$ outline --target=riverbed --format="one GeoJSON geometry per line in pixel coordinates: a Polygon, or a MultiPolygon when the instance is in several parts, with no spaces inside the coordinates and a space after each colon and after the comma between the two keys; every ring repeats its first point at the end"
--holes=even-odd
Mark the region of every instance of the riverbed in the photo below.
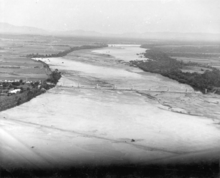
{"type": "Polygon", "coordinates": [[[53,69],[57,69],[62,72],[62,77],[56,87],[24,104],[0,113],[1,125],[0,129],[1,143],[0,147],[1,153],[1,166],[8,169],[13,168],[26,168],[30,167],[45,168],[60,168],[68,166],[81,165],[143,164],[167,162],[197,162],[218,159],[220,147],[219,111],[220,105],[220,97],[215,95],[205,95],[195,92],[191,87],[158,75],[144,72],[129,65],[128,61],[137,59],[139,54],[146,50],[139,46],[115,45],[96,50],[81,50],[73,52],[62,58],[54,58],[34,59],[44,61],[53,69]]]}

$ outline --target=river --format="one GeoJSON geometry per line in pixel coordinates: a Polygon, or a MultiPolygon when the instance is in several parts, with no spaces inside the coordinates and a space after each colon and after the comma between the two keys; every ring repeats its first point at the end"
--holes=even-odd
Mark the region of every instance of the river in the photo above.
{"type": "Polygon", "coordinates": [[[166,78],[156,74],[147,73],[129,65],[128,61],[140,58],[137,54],[146,51],[139,46],[115,45],[109,45],[109,47],[96,50],[81,50],[73,52],[63,58],[37,59],[46,62],[53,69],[59,69],[62,73],[62,77],[56,87],[24,104],[0,113],[1,125],[0,129],[1,143],[0,147],[1,153],[0,158],[2,167],[7,169],[14,168],[59,168],[76,165],[139,164],[145,164],[166,162],[203,161],[218,158],[220,147],[220,133],[219,124],[220,114],[219,110],[220,104],[220,97],[215,95],[205,95],[195,92],[191,87],[166,78]]]}

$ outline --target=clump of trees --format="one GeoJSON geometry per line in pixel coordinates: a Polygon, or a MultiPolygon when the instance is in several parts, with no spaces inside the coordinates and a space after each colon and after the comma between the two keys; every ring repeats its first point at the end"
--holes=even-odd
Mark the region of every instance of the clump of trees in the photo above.
{"type": "Polygon", "coordinates": [[[61,74],[56,68],[56,70],[52,72],[47,80],[49,82],[56,84],[59,80],[61,78],[61,74]]]}

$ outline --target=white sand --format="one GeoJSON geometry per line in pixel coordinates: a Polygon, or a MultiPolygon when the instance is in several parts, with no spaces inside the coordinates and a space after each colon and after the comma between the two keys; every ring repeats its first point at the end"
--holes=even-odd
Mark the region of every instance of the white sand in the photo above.
{"type": "Polygon", "coordinates": [[[60,70],[71,70],[83,72],[89,74],[93,76],[102,76],[115,78],[119,77],[128,78],[132,78],[136,79],[137,78],[141,78],[141,76],[135,73],[133,73],[126,71],[122,69],[118,69],[107,67],[96,66],[88,64],[83,63],[81,62],[77,62],[65,59],[59,58],[51,58],[49,59],[47,58],[40,59],[48,64],[52,64],[51,68],[54,69],[58,68],[60,70]]]}
{"type": "MultiPolygon", "coordinates": [[[[2,167],[9,168],[12,166],[19,167],[26,167],[30,166],[39,167],[61,167],[67,165],[73,165],[90,164],[97,165],[115,163],[113,164],[126,163],[148,163],[152,161],[183,159],[197,155],[195,161],[203,157],[204,151],[209,158],[219,156],[220,144],[220,130],[213,124],[213,120],[203,117],[192,116],[173,112],[159,108],[158,103],[141,95],[134,92],[126,92],[122,91],[58,87],[52,89],[45,94],[41,95],[27,103],[0,113],[0,130],[1,142],[0,147],[1,153],[0,158],[2,167]],[[130,142],[133,138],[136,142],[130,142]]],[[[175,86],[177,89],[183,86],[169,80],[165,81],[153,75],[149,76],[143,73],[136,73],[123,68],[93,66],[88,64],[59,58],[54,59],[44,59],[53,69],[57,68],[65,73],[63,78],[61,79],[60,84],[67,86],[75,85],[80,76],[80,80],[93,81],[96,79],[107,81],[111,83],[116,83],[120,86],[126,86],[130,83],[138,86],[138,83],[148,81],[148,85],[156,87],[157,84],[175,86]],[[77,72],[77,76],[71,75],[77,72]]],[[[176,111],[184,111],[180,109],[175,108],[176,111]]]]}
{"type": "Polygon", "coordinates": [[[127,62],[131,61],[132,60],[146,60],[146,58],[142,58],[140,57],[144,55],[136,55],[142,53],[143,53],[148,49],[142,48],[140,48],[140,45],[135,45],[117,44],[111,44],[110,47],[106,48],[99,49],[95,50],[93,50],[93,52],[102,54],[106,54],[111,55],[117,58],[118,59],[123,60],[127,62]]]}

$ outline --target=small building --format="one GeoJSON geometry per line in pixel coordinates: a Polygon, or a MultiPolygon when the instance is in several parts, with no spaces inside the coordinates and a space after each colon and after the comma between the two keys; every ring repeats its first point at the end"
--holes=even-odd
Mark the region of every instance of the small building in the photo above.
{"type": "Polygon", "coordinates": [[[9,90],[8,93],[11,94],[15,94],[21,92],[21,89],[11,89],[13,90],[9,90]]]}
{"type": "Polygon", "coordinates": [[[46,82],[47,85],[51,85],[54,86],[55,84],[50,82],[46,82]]]}
{"type": "Polygon", "coordinates": [[[43,92],[46,92],[46,89],[45,88],[41,88],[42,93],[43,92]]]}

